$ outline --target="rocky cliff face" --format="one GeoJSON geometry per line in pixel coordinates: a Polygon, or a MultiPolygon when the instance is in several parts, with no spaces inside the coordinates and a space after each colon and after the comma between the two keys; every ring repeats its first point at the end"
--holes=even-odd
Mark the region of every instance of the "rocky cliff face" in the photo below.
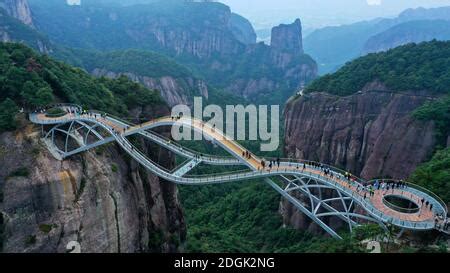
{"type": "Polygon", "coordinates": [[[193,3],[157,1],[157,3],[149,3],[144,5],[123,7],[118,5],[96,4],[88,4],[75,7],[58,3],[48,3],[44,1],[33,1],[31,5],[37,28],[51,37],[54,41],[68,46],[80,48],[93,48],[101,50],[109,50],[130,48],[163,51],[173,56],[189,55],[200,59],[208,58],[215,54],[222,55],[228,55],[242,51],[244,45],[235,38],[231,29],[235,25],[230,22],[232,15],[230,8],[220,3],[193,3]]]}
{"type": "Polygon", "coordinates": [[[0,30],[0,41],[3,42],[10,42],[11,40],[10,36],[9,36],[8,32],[7,32],[4,30],[0,30]]]}
{"type": "Polygon", "coordinates": [[[256,43],[257,37],[257,36],[253,27],[249,21],[245,18],[237,14],[233,13],[231,15],[229,25],[230,23],[230,29],[233,34],[237,40],[244,44],[252,44],[256,43]]]}
{"type": "MultiPolygon", "coordinates": [[[[114,143],[61,161],[54,159],[39,140],[40,128],[28,124],[14,132],[0,134],[0,165],[0,185],[3,196],[0,200],[0,211],[4,217],[3,252],[66,252],[66,246],[72,240],[80,243],[82,252],[139,252],[143,251],[170,252],[178,251],[185,240],[185,227],[183,215],[178,199],[176,186],[145,171],[135,162],[129,159],[114,143]]],[[[153,159],[167,167],[172,167],[173,157],[155,146],[145,144],[147,151],[153,159]]]]}
{"type": "Polygon", "coordinates": [[[272,42],[270,46],[260,43],[252,45],[248,45],[245,52],[242,57],[243,62],[237,67],[245,67],[241,74],[236,74],[232,81],[227,85],[226,89],[231,92],[238,94],[252,101],[283,104],[292,95],[304,85],[317,77],[318,70],[316,62],[307,55],[303,54],[302,37],[302,28],[299,18],[293,24],[274,27],[272,31],[272,42]],[[272,100],[277,97],[279,100],[272,100]]]}
{"type": "Polygon", "coordinates": [[[0,42],[19,42],[24,43],[37,50],[42,53],[48,54],[53,51],[53,46],[48,39],[39,33],[30,25],[26,25],[18,19],[13,17],[11,13],[1,8],[4,3],[0,2],[0,42]]]}
{"type": "MultiPolygon", "coordinates": [[[[392,93],[379,83],[375,82],[366,86],[361,94],[356,94],[346,97],[339,97],[323,93],[308,94],[290,101],[285,110],[285,152],[290,157],[313,160],[344,168],[355,174],[367,179],[383,176],[399,179],[406,179],[417,165],[426,160],[432,154],[435,143],[435,130],[433,122],[421,122],[411,118],[411,113],[418,107],[430,99],[419,93],[392,93]],[[375,92],[370,90],[385,90],[375,92]]],[[[308,228],[311,222],[302,215],[298,214],[292,206],[286,202],[282,201],[283,215],[285,222],[301,228],[308,228]]]]}
{"type": "Polygon", "coordinates": [[[297,19],[294,23],[289,25],[283,24],[273,28],[271,38],[271,47],[282,51],[286,51],[295,54],[303,54],[302,32],[302,28],[300,19],[297,19]]]}
{"type": "Polygon", "coordinates": [[[19,20],[25,24],[31,26],[33,26],[33,22],[30,9],[27,0],[0,0],[0,8],[2,8],[6,10],[9,15],[19,20]]]}
{"type": "Polygon", "coordinates": [[[179,104],[192,105],[194,96],[201,96],[208,99],[209,94],[206,82],[192,77],[184,78],[175,78],[170,76],[166,76],[159,78],[155,78],[137,75],[133,73],[123,72],[125,73],[117,73],[96,68],[92,72],[93,75],[99,77],[104,76],[110,78],[116,78],[123,74],[135,82],[139,82],[149,89],[159,90],[161,95],[170,107],[179,104]]]}

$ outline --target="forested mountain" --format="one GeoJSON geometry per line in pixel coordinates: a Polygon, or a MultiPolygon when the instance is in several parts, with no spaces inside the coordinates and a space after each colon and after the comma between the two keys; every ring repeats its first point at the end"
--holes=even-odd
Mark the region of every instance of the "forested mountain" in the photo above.
{"type": "Polygon", "coordinates": [[[173,105],[182,103],[191,105],[193,95],[202,96],[207,100],[210,96],[213,100],[212,103],[217,103],[217,99],[220,101],[219,97],[223,97],[220,90],[211,87],[199,76],[194,74],[191,70],[172,59],[163,55],[151,51],[137,50],[125,50],[106,53],[95,50],[75,49],[53,43],[42,33],[7,14],[6,11],[0,8],[0,36],[4,42],[19,42],[38,50],[39,52],[48,54],[62,61],[81,68],[98,77],[105,76],[111,78],[116,78],[122,75],[129,77],[132,81],[139,82],[148,88],[158,90],[162,96],[169,105],[173,105]]]}
{"type": "Polygon", "coordinates": [[[15,128],[14,117],[17,111],[9,111],[21,107],[29,109],[40,107],[59,101],[79,104],[89,109],[97,109],[127,116],[129,110],[137,106],[165,104],[157,92],[145,88],[124,78],[110,80],[103,78],[97,79],[80,69],[71,67],[60,62],[55,61],[44,55],[38,55],[28,48],[18,44],[0,43],[0,101],[2,106],[0,110],[2,119],[0,122],[2,130],[15,128]]]}
{"type": "MultiPolygon", "coordinates": [[[[228,7],[220,3],[205,3],[177,1],[152,3],[144,5],[122,7],[113,5],[89,4],[78,6],[67,6],[64,1],[52,0],[31,0],[30,3],[37,29],[48,35],[52,41],[66,46],[97,50],[116,50],[131,49],[152,50],[170,57],[192,69],[195,74],[203,76],[208,84],[246,98],[254,102],[277,103],[281,104],[300,87],[316,77],[317,70],[315,62],[301,50],[290,51],[288,47],[276,47],[255,43],[256,38],[253,29],[246,19],[232,13],[228,7]]],[[[273,35],[274,40],[286,38],[287,43],[296,42],[301,38],[301,24],[298,19],[287,32],[273,35]]]]}
{"type": "Polygon", "coordinates": [[[115,51],[104,53],[99,51],[89,50],[83,50],[67,49],[62,51],[58,49],[53,55],[61,60],[85,69],[94,76],[101,77],[116,78],[123,75],[136,82],[138,82],[150,89],[158,90],[166,102],[171,106],[179,104],[184,104],[191,105],[193,101],[193,96],[201,96],[208,100],[211,93],[216,93],[221,92],[207,84],[203,78],[195,74],[188,68],[163,55],[151,51],[137,50],[129,50],[115,51]]]}
{"type": "MultiPolygon", "coordinates": [[[[422,8],[405,10],[398,17],[390,19],[385,19],[381,18],[369,21],[360,22],[348,25],[329,27],[317,30],[305,37],[304,42],[305,51],[313,57],[318,62],[320,73],[323,74],[336,71],[341,66],[347,62],[362,55],[366,52],[365,45],[369,47],[382,47],[382,45],[378,45],[376,38],[371,37],[384,32],[397,25],[411,21],[438,20],[450,20],[450,7],[436,8],[426,9],[422,8]]],[[[435,36],[429,34],[426,40],[442,37],[439,33],[442,28],[442,23],[438,24],[429,24],[426,28],[437,35],[435,36]]],[[[404,39],[404,42],[415,41],[422,41],[419,37],[423,36],[421,29],[425,28],[422,23],[417,32],[409,32],[415,38],[404,39]],[[416,33],[418,37],[415,39],[416,33]]],[[[391,44],[402,45],[405,43],[396,43],[392,40],[391,44]]]]}
{"type": "Polygon", "coordinates": [[[416,44],[411,44],[395,48],[386,52],[375,54],[371,54],[357,59],[347,64],[335,73],[323,76],[310,84],[307,88],[307,92],[325,92],[342,96],[353,94],[361,89],[368,83],[379,80],[391,90],[398,92],[415,90],[420,91],[426,90],[430,95],[435,94],[446,94],[450,93],[450,70],[441,68],[450,66],[450,42],[433,41],[416,44]]]}

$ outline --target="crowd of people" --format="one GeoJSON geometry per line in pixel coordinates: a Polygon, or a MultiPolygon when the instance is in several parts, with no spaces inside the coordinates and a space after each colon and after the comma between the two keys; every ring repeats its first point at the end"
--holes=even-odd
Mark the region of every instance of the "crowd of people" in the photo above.
{"type": "MultiPolygon", "coordinates": [[[[334,172],[327,166],[323,164],[314,162],[304,163],[294,163],[297,169],[299,169],[301,165],[304,171],[309,166],[316,169],[319,169],[323,175],[333,179],[335,176],[340,179],[348,181],[350,185],[355,185],[357,193],[361,195],[365,199],[368,197],[374,197],[376,191],[380,191],[384,194],[391,190],[393,192],[397,189],[402,190],[408,188],[407,183],[402,180],[397,181],[391,180],[375,180],[372,185],[364,186],[359,183],[352,184],[356,181],[356,177],[349,172],[339,173],[334,172]]],[[[84,110],[79,107],[74,106],[60,105],[59,107],[64,110],[69,114],[78,115],[85,115],[92,119],[105,118],[107,114],[94,113],[84,110]]],[[[261,160],[258,170],[265,170],[267,166],[269,172],[274,168],[280,168],[281,162],[280,158],[269,160],[270,161],[261,160]]],[[[434,216],[436,228],[446,230],[449,228],[449,223],[442,214],[436,214],[434,216]]],[[[421,208],[423,206],[433,212],[433,203],[423,197],[420,201],[421,208]]],[[[114,134],[118,135],[125,132],[130,126],[126,126],[119,129],[112,127],[111,129],[114,134]]],[[[252,159],[252,154],[248,150],[242,151],[242,157],[248,159],[252,159]]],[[[50,109],[47,107],[42,107],[32,111],[35,113],[45,113],[50,109]]],[[[181,116],[171,116],[171,120],[180,120],[181,116]]],[[[200,160],[204,155],[195,154],[195,159],[200,160]]],[[[130,148],[134,150],[134,146],[130,148]]],[[[288,166],[292,166],[290,162],[288,166]]]]}
{"type": "MultiPolygon", "coordinates": [[[[261,167],[262,168],[258,167],[258,170],[264,170],[266,167],[267,165],[268,171],[269,171],[273,170],[271,169],[277,167],[279,170],[281,163],[281,159],[279,158],[276,159],[267,161],[269,162],[267,163],[263,158],[260,163],[261,167]]],[[[251,158],[251,154],[249,152],[249,158],[251,158]]]]}
{"type": "Polygon", "coordinates": [[[374,185],[372,186],[378,190],[389,191],[391,188],[392,190],[399,189],[405,189],[407,186],[406,182],[402,181],[404,180],[397,181],[393,181],[389,180],[390,181],[379,180],[375,180],[374,185]]]}
{"type": "Polygon", "coordinates": [[[250,152],[246,150],[247,151],[243,151],[242,154],[242,156],[247,159],[251,159],[252,156],[250,152]]]}

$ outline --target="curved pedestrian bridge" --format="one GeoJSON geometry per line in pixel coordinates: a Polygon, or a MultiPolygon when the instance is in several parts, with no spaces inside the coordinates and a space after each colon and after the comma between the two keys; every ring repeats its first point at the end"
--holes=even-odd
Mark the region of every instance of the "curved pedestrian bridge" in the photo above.
{"type": "Polygon", "coordinates": [[[59,105],[58,107],[67,112],[58,116],[52,116],[42,111],[29,114],[30,121],[43,127],[43,139],[51,153],[57,158],[61,159],[114,141],[135,160],[151,172],[164,179],[178,184],[193,185],[216,184],[256,179],[266,182],[291,203],[334,237],[342,238],[329,224],[329,217],[338,217],[347,224],[350,230],[359,224],[370,221],[382,226],[391,225],[410,230],[427,230],[438,229],[445,232],[444,227],[447,220],[447,206],[440,198],[431,192],[416,185],[404,182],[389,180],[366,181],[332,166],[305,160],[262,158],[249,152],[238,143],[230,139],[222,132],[201,121],[188,117],[175,118],[171,117],[162,117],[140,124],[132,124],[119,118],[96,111],[81,111],[81,107],[74,105],[59,105]],[[201,154],[180,145],[152,131],[155,128],[174,125],[183,125],[188,126],[227,151],[232,156],[226,157],[201,154]],[[169,170],[152,161],[126,138],[134,135],[139,135],[187,159],[185,163],[173,170],[169,170]],[[247,168],[242,171],[195,176],[187,174],[199,164],[222,165],[241,165],[247,168]],[[77,144],[75,149],[73,143],[77,144]]]}

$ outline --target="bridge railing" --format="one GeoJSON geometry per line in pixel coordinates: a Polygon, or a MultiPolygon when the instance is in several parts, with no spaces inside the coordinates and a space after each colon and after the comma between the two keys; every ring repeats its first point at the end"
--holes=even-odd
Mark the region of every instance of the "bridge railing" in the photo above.
{"type": "MultiPolygon", "coordinates": [[[[372,214],[377,215],[386,222],[391,222],[406,227],[419,227],[428,228],[433,225],[432,221],[422,222],[414,222],[397,219],[383,213],[375,208],[372,204],[356,193],[352,189],[334,181],[334,183],[339,189],[347,194],[352,196],[364,205],[365,209],[371,212],[372,214]]],[[[181,181],[191,182],[193,178],[198,179],[203,182],[212,182],[220,177],[223,178],[229,177],[231,179],[246,178],[250,179],[260,177],[268,174],[264,172],[244,170],[231,172],[211,175],[207,174],[199,176],[189,176],[178,179],[181,181]]],[[[132,154],[136,155],[144,161],[147,161],[155,166],[150,166],[155,173],[159,174],[163,177],[170,178],[171,174],[171,171],[148,158],[147,156],[137,149],[127,140],[122,136],[115,136],[119,141],[123,141],[122,145],[126,147],[127,151],[132,154]]],[[[321,170],[320,166],[328,168],[335,173],[343,177],[345,173],[345,171],[332,166],[312,161],[287,159],[280,159],[282,165],[301,164],[306,164],[309,168],[321,170]]],[[[440,198],[433,193],[420,187],[416,190],[424,191],[434,198],[440,203],[443,204],[443,207],[446,211],[446,207],[440,198]]],[[[367,182],[352,175],[354,182],[364,186],[368,184],[367,182]]],[[[328,183],[333,183],[332,179],[319,175],[318,179],[324,180],[328,183]]],[[[302,166],[298,166],[299,171],[293,171],[285,172],[294,174],[301,173],[302,166]]],[[[284,174],[283,171],[274,171],[270,174],[280,175],[284,174]]],[[[234,145],[241,147],[242,150],[246,150],[245,148],[236,143],[234,145]]],[[[58,118],[57,121],[64,122],[65,119],[58,118]]],[[[67,118],[67,122],[73,120],[73,118],[67,118]]],[[[89,120],[88,116],[83,118],[89,120]]],[[[162,118],[158,120],[163,120],[168,118],[162,118]]],[[[101,114],[103,112],[96,112],[101,114]]],[[[275,161],[277,159],[270,159],[275,161]]]]}
{"type": "Polygon", "coordinates": [[[173,141],[166,137],[153,131],[147,133],[154,135],[176,147],[181,151],[184,151],[193,155],[197,155],[204,159],[207,159],[211,161],[230,160],[234,160],[239,161],[233,157],[227,156],[216,156],[199,152],[189,148],[182,146],[178,143],[175,141],[173,141]]]}
{"type": "MultiPolygon", "coordinates": [[[[180,150],[191,154],[193,156],[197,155],[201,157],[201,158],[205,160],[218,162],[223,161],[234,161],[238,162],[240,161],[232,157],[222,156],[215,156],[207,154],[204,154],[199,152],[182,146],[176,142],[171,140],[168,138],[157,133],[153,131],[146,131],[146,133],[154,135],[165,141],[180,150]]],[[[115,116],[109,114],[105,117],[109,118],[108,117],[123,123],[127,125],[128,126],[136,126],[136,125],[130,122],[115,116]]],[[[90,111],[94,113],[103,114],[102,112],[96,111],[90,111]]],[[[164,117],[160,119],[163,119],[168,117],[164,117]]]]}
{"type": "MultiPolygon", "coordinates": [[[[278,158],[265,157],[263,158],[266,162],[269,161],[275,161],[275,162],[279,159],[280,161],[280,165],[296,166],[297,165],[300,169],[304,163],[308,168],[310,168],[318,170],[322,170],[322,168],[328,169],[334,173],[335,175],[337,174],[341,176],[341,179],[345,179],[346,180],[350,183],[355,183],[364,188],[365,186],[366,181],[363,179],[351,174],[351,179],[350,181],[345,178],[345,174],[350,172],[346,171],[331,165],[325,164],[319,162],[308,160],[299,159],[285,158],[278,158]]],[[[274,165],[273,168],[275,167],[274,165]]]]}
{"type": "MultiPolygon", "coordinates": [[[[219,135],[223,140],[227,140],[229,139],[227,135],[222,131],[216,128],[214,128],[210,125],[209,124],[205,124],[203,120],[198,119],[194,117],[185,117],[185,119],[189,120],[189,119],[194,123],[203,123],[205,127],[219,135]]],[[[247,149],[237,142],[233,141],[228,142],[239,150],[246,151],[248,151],[248,149],[247,149]]],[[[203,129],[203,126],[202,127],[203,129]]]]}
{"type": "Polygon", "coordinates": [[[174,168],[171,172],[174,173],[186,166],[186,164],[187,164],[193,160],[191,159],[187,159],[187,158],[185,159],[174,168]]]}
{"type": "Polygon", "coordinates": [[[383,222],[410,229],[430,229],[434,228],[434,221],[432,220],[423,221],[419,222],[399,219],[392,216],[381,211],[372,204],[370,200],[366,199],[362,196],[348,188],[338,183],[334,182],[327,178],[324,179],[329,181],[329,182],[334,184],[337,187],[343,192],[350,196],[362,206],[370,214],[378,219],[383,222]]]}
{"type": "Polygon", "coordinates": [[[119,137],[120,144],[121,144],[130,152],[128,153],[133,153],[139,155],[139,157],[143,158],[143,159],[148,161],[156,166],[160,169],[168,173],[170,173],[173,171],[157,163],[152,160],[146,155],[134,146],[133,144],[123,137],[121,138],[119,137]]]}
{"type": "Polygon", "coordinates": [[[423,187],[413,183],[392,179],[374,179],[367,182],[367,184],[373,185],[377,180],[379,183],[386,182],[402,182],[406,184],[409,188],[417,190],[419,192],[425,193],[437,201],[444,211],[445,215],[448,215],[448,208],[446,203],[437,195],[431,191],[423,187]]]}
{"type": "Polygon", "coordinates": [[[69,118],[64,116],[59,118],[46,118],[45,120],[41,120],[37,118],[37,115],[41,113],[29,113],[29,120],[34,123],[39,124],[50,124],[72,122],[75,118],[75,116],[69,118]]]}
{"type": "Polygon", "coordinates": [[[383,204],[392,209],[396,211],[402,212],[403,213],[407,213],[411,214],[416,213],[420,211],[420,209],[418,206],[414,208],[408,208],[400,207],[390,202],[384,197],[382,198],[383,204]]]}
{"type": "Polygon", "coordinates": [[[93,110],[92,110],[87,111],[94,114],[98,114],[107,118],[109,117],[114,119],[128,126],[135,126],[135,124],[129,120],[124,119],[114,115],[107,113],[103,111],[93,110]]]}
{"type": "Polygon", "coordinates": [[[74,103],[53,103],[55,104],[50,104],[43,107],[41,108],[44,109],[56,108],[69,107],[76,108],[80,111],[82,111],[82,106],[79,105],[74,103]]]}

